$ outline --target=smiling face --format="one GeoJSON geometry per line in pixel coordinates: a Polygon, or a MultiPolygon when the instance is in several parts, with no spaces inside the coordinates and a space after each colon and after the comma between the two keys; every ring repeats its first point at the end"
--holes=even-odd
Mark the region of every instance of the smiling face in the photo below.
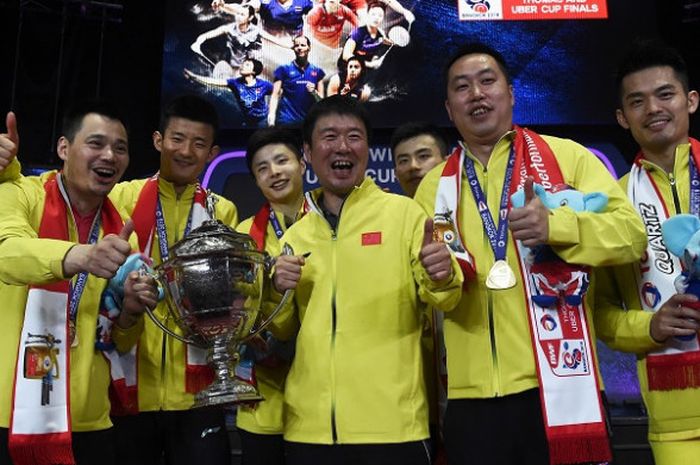
{"type": "Polygon", "coordinates": [[[443,154],[441,153],[440,146],[432,136],[427,134],[421,134],[405,140],[396,145],[394,153],[396,175],[403,190],[407,195],[413,197],[422,178],[434,167],[443,161],[443,154]]]}
{"type": "Polygon", "coordinates": [[[325,194],[343,198],[352,191],[355,186],[359,186],[364,179],[369,157],[368,137],[367,129],[361,119],[354,116],[332,113],[321,117],[316,121],[311,134],[311,143],[304,143],[304,149],[306,156],[319,180],[325,194]]]}
{"type": "Polygon", "coordinates": [[[493,145],[508,131],[512,128],[512,118],[514,102],[512,87],[508,82],[505,75],[494,58],[486,54],[469,54],[458,59],[449,67],[447,79],[447,98],[445,104],[450,119],[455,125],[467,145],[473,144],[493,145]]]}
{"type": "Polygon", "coordinates": [[[627,75],[622,81],[622,108],[617,110],[617,120],[622,127],[629,130],[643,151],[656,154],[675,153],[675,146],[688,142],[689,122],[689,115],[695,112],[698,106],[698,93],[694,91],[686,92],[670,66],[658,66],[641,70],[627,75]]]}
{"type": "Polygon", "coordinates": [[[292,48],[297,59],[304,59],[308,58],[310,47],[309,42],[307,38],[303,36],[298,37],[294,38],[292,48]]]}
{"type": "Polygon", "coordinates": [[[121,122],[95,113],[89,113],[83,118],[81,126],[71,142],[65,137],[61,137],[58,142],[57,151],[60,158],[64,161],[63,171],[71,200],[89,202],[93,199],[105,197],[122,176],[128,165],[129,160],[128,139],[125,127],[121,122]]]}
{"type": "Polygon", "coordinates": [[[256,183],[267,200],[274,206],[278,204],[289,205],[295,205],[302,195],[303,191],[303,175],[305,168],[305,162],[299,159],[291,149],[284,144],[274,143],[259,148],[253,157],[251,167],[256,183]]]}
{"type": "Polygon", "coordinates": [[[162,135],[158,130],[153,135],[154,146],[161,153],[160,168],[160,176],[175,185],[177,191],[182,191],[187,185],[195,182],[207,163],[211,161],[218,153],[218,146],[213,145],[214,137],[214,128],[208,124],[194,121],[179,117],[171,117],[162,135]]]}

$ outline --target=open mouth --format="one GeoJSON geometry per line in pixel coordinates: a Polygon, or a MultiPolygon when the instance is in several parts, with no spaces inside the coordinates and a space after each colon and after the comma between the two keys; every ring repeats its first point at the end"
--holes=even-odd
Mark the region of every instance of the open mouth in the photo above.
{"type": "Polygon", "coordinates": [[[289,181],[285,179],[286,180],[280,180],[276,181],[270,185],[270,188],[274,190],[281,190],[285,188],[288,184],[289,181]]]}
{"type": "Polygon", "coordinates": [[[662,118],[664,119],[655,119],[651,121],[646,124],[646,127],[653,130],[654,129],[659,129],[665,127],[666,124],[670,122],[670,119],[666,118],[662,118]]]}
{"type": "Polygon", "coordinates": [[[331,165],[332,170],[343,171],[349,171],[353,168],[354,164],[352,162],[344,160],[337,160],[339,161],[334,161],[331,165]]]}
{"type": "Polygon", "coordinates": [[[93,171],[100,179],[108,180],[113,178],[116,174],[117,173],[115,169],[111,168],[101,167],[97,167],[99,168],[94,168],[93,171]]]}
{"type": "Polygon", "coordinates": [[[469,114],[474,117],[480,117],[487,114],[490,110],[489,108],[482,106],[481,106],[469,112],[471,113],[469,114]]]}

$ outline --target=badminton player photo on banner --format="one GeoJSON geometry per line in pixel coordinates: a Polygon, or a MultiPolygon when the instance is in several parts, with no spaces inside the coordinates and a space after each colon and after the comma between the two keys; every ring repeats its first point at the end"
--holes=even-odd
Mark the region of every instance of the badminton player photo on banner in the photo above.
{"type": "Polygon", "coordinates": [[[299,124],[314,101],[339,92],[366,101],[375,127],[394,128],[409,120],[428,120],[439,126],[450,126],[443,104],[442,71],[444,57],[465,42],[484,41],[499,49],[507,50],[517,93],[514,119],[528,125],[610,123],[609,104],[615,97],[606,79],[615,67],[616,56],[610,52],[610,43],[619,43],[621,48],[635,36],[635,28],[654,28],[654,1],[637,0],[634,11],[619,12],[617,4],[601,0],[577,0],[575,8],[535,8],[525,0],[167,0],[163,65],[162,98],[167,100],[178,94],[193,93],[201,95],[216,105],[223,129],[254,129],[270,125],[299,124]],[[586,99],[585,95],[599,95],[600,99],[586,99]],[[579,78],[569,79],[574,72],[579,78]]]}

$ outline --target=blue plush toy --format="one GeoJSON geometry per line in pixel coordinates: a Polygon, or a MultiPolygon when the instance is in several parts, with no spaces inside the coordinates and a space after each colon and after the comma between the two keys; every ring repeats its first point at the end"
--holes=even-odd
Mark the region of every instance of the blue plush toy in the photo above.
{"type": "MultiPolygon", "coordinates": [[[[594,212],[600,212],[604,210],[607,205],[608,199],[607,195],[597,192],[586,194],[580,192],[567,186],[554,186],[550,192],[546,191],[543,186],[536,183],[532,185],[534,192],[548,209],[554,209],[560,207],[568,207],[577,212],[587,211],[594,212]]],[[[525,203],[525,194],[523,189],[520,189],[511,196],[511,203],[513,207],[518,208],[523,207],[525,203]]]]}
{"type": "MultiPolygon", "coordinates": [[[[580,306],[589,284],[587,267],[565,263],[548,245],[542,245],[531,249],[528,259],[531,263],[530,270],[530,275],[533,281],[533,302],[543,308],[554,307],[561,301],[570,306],[580,306]]],[[[551,191],[546,191],[540,184],[533,184],[534,192],[549,210],[561,207],[568,207],[577,212],[583,211],[600,212],[606,208],[608,200],[606,195],[598,192],[586,194],[580,192],[567,186],[554,186],[551,191]]],[[[520,189],[511,196],[511,203],[514,208],[524,207],[525,202],[525,195],[524,190],[520,189]]]]}
{"type": "MultiPolygon", "coordinates": [[[[121,311],[122,303],[124,296],[124,285],[128,276],[132,271],[152,273],[152,260],[148,257],[139,253],[134,253],[128,257],[118,270],[114,276],[109,280],[108,285],[102,295],[96,331],[96,340],[95,345],[98,350],[110,350],[114,348],[114,344],[111,337],[111,328],[113,323],[118,317],[121,311]]],[[[163,290],[159,288],[159,300],[163,299],[163,290]]]]}
{"type": "MultiPolygon", "coordinates": [[[[697,216],[688,214],[680,214],[670,218],[662,223],[661,227],[663,240],[669,252],[678,257],[683,266],[684,270],[674,281],[674,286],[679,294],[691,294],[700,297],[700,220],[697,216]]],[[[676,336],[679,340],[692,340],[696,335],[676,336]]],[[[700,309],[700,302],[693,304],[689,303],[683,304],[691,308],[700,309]]]]}

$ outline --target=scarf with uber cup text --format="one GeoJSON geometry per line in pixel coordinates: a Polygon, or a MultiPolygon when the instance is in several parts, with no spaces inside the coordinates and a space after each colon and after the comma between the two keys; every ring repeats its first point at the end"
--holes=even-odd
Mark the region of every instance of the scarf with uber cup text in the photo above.
{"type": "MultiPolygon", "coordinates": [[[[662,239],[661,224],[670,217],[669,210],[653,178],[642,165],[641,160],[645,157],[641,151],[637,156],[630,171],[628,187],[628,196],[639,213],[644,223],[648,238],[647,249],[641,260],[637,285],[642,308],[647,311],[656,312],[672,296],[677,293],[673,282],[683,271],[679,259],[668,251],[662,239]]],[[[671,337],[664,347],[646,355],[646,364],[649,390],[656,391],[695,388],[700,387],[700,347],[697,334],[692,339],[686,340],[671,337]]],[[[700,141],[690,138],[691,146],[689,156],[689,169],[697,172],[700,161],[700,141]]],[[[700,209],[700,202],[691,195],[689,212],[697,216],[700,209]]]]}
{"type": "MultiPolygon", "coordinates": [[[[611,455],[597,378],[596,363],[583,300],[579,306],[571,305],[560,298],[555,308],[542,308],[532,301],[532,296],[541,294],[539,280],[533,279],[532,264],[527,258],[531,250],[516,240],[519,270],[524,292],[524,301],[527,311],[540,388],[540,395],[551,464],[560,464],[609,461],[611,455]]],[[[438,238],[447,243],[463,266],[468,266],[465,276],[476,277],[473,257],[466,248],[459,225],[460,193],[465,156],[464,149],[460,146],[448,158],[437,188],[434,222],[438,238]]],[[[556,159],[547,143],[537,133],[514,125],[514,170],[511,185],[502,187],[513,193],[524,184],[527,176],[533,176],[534,180],[548,190],[564,181],[556,159]]],[[[507,211],[498,215],[507,215],[507,211]]]]}
{"type": "MultiPolygon", "coordinates": [[[[160,203],[158,189],[159,173],[147,180],[141,191],[132,215],[135,231],[137,235],[140,253],[152,258],[152,249],[157,237],[160,251],[161,263],[167,260],[169,254],[168,250],[169,244],[166,231],[165,220],[160,203]]],[[[206,359],[207,351],[191,344],[186,344],[185,357],[185,392],[193,394],[209,386],[214,379],[214,374],[206,359]]],[[[183,237],[210,218],[206,208],[207,193],[201,186],[197,185],[195,190],[187,224],[183,237]]],[[[130,352],[122,355],[121,360],[129,383],[136,393],[138,382],[137,375],[138,343],[130,352]]],[[[119,415],[138,413],[138,402],[124,405],[113,398],[113,414],[119,415]]]]}
{"type": "MultiPolygon", "coordinates": [[[[10,420],[9,449],[14,465],[35,465],[74,464],[71,443],[70,394],[70,360],[69,321],[76,322],[80,299],[88,274],[83,271],[77,275],[74,286],[69,279],[50,284],[29,286],[20,339],[13,391],[13,407],[10,420]]],[[[45,184],[45,203],[38,233],[39,238],[70,241],[68,217],[72,212],[67,194],[62,186],[60,174],[49,176],[45,184]]],[[[105,198],[97,215],[88,242],[95,243],[101,226],[104,235],[118,234],[123,226],[122,218],[109,200],[105,198]]]]}

